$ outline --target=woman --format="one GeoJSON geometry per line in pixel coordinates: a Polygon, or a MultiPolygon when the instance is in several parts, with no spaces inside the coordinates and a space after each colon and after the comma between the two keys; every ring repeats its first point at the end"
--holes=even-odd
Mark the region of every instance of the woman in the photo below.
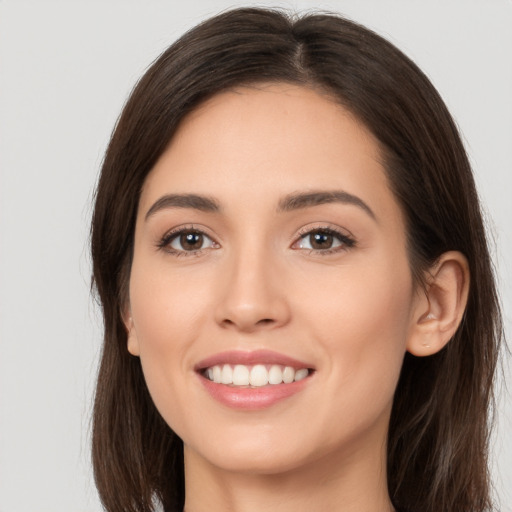
{"type": "Polygon", "coordinates": [[[92,230],[94,281],[104,310],[105,340],[95,402],[93,455],[98,491],[108,511],[151,511],[160,501],[166,511],[234,510],[467,511],[491,511],[487,463],[488,415],[502,326],[482,219],[470,167],[456,127],[434,87],[414,64],[390,44],[364,27],[335,16],[315,15],[294,18],[275,11],[240,8],[212,18],[183,36],[152,65],[133,91],[112,136],[98,184],[92,230]]]}

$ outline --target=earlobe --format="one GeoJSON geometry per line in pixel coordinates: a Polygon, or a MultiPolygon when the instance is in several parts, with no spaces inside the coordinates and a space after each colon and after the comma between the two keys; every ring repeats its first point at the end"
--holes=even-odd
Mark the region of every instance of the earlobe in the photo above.
{"type": "Polygon", "coordinates": [[[455,251],[450,251],[443,254],[429,271],[424,292],[418,298],[414,311],[412,330],[407,343],[407,351],[416,356],[428,356],[440,351],[452,338],[461,322],[466,307],[469,289],[470,275],[467,260],[462,253],[455,251]]]}

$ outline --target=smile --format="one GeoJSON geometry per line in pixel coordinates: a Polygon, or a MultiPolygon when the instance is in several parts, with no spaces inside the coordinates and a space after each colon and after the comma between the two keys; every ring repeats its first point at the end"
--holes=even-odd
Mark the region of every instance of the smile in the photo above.
{"type": "Polygon", "coordinates": [[[227,364],[212,366],[203,371],[203,375],[211,381],[215,383],[236,386],[242,386],[261,387],[271,385],[288,384],[299,381],[307,377],[310,373],[309,369],[305,368],[296,369],[290,366],[256,364],[251,366],[239,364],[234,366],[227,364]]]}
{"type": "Polygon", "coordinates": [[[263,409],[294,395],[305,388],[312,379],[315,370],[310,364],[271,351],[259,350],[251,352],[234,351],[221,353],[208,358],[197,365],[195,370],[208,394],[218,402],[231,408],[246,410],[263,409]]]}

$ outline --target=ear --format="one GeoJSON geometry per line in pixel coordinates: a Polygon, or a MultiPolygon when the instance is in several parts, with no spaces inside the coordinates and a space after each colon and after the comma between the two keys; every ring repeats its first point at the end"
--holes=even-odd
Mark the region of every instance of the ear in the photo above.
{"type": "Polygon", "coordinates": [[[134,324],[133,319],[129,305],[125,309],[122,314],[123,321],[127,332],[127,349],[129,353],[135,356],[140,356],[140,351],[139,344],[134,324]]]}
{"type": "Polygon", "coordinates": [[[469,266],[465,257],[461,252],[451,251],[443,254],[429,271],[427,276],[425,289],[418,292],[417,301],[413,309],[413,322],[407,344],[407,351],[416,356],[428,356],[440,351],[454,335],[462,319],[467,302],[470,279],[469,266]]]}

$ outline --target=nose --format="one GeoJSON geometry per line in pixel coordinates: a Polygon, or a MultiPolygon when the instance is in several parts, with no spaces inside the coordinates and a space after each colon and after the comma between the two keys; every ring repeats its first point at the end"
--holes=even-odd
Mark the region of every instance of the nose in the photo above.
{"type": "Polygon", "coordinates": [[[215,315],[215,320],[221,327],[246,332],[273,329],[287,324],[290,319],[290,309],[283,280],[282,273],[276,264],[272,262],[272,256],[264,251],[246,251],[226,262],[226,272],[219,273],[220,289],[215,315]]]}

